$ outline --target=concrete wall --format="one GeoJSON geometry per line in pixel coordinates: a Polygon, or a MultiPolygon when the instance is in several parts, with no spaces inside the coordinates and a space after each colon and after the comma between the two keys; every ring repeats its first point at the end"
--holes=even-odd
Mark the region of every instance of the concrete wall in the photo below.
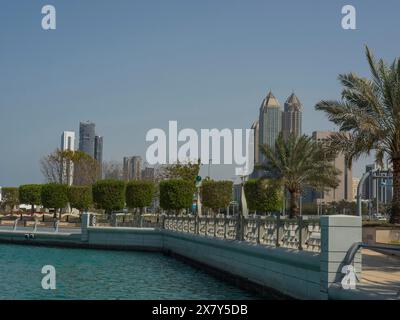
{"type": "Polygon", "coordinates": [[[395,242],[400,242],[400,229],[396,228],[391,228],[369,227],[365,227],[363,228],[363,232],[362,239],[363,237],[363,242],[370,244],[380,243],[385,244],[392,244],[395,242]]]}
{"type": "MultiPolygon", "coordinates": [[[[285,248],[270,247],[233,240],[227,240],[166,230],[142,228],[89,227],[90,214],[82,214],[82,234],[47,233],[35,233],[34,239],[25,239],[26,231],[13,231],[9,230],[0,232],[0,241],[19,243],[98,248],[111,249],[146,250],[163,252],[182,257],[193,262],[228,275],[237,283],[244,282],[255,285],[262,289],[267,288],[273,289],[285,295],[301,299],[326,299],[331,298],[334,290],[335,298],[345,298],[348,293],[340,288],[340,282],[343,277],[341,271],[345,255],[352,244],[361,241],[361,218],[346,216],[327,216],[321,217],[321,253],[316,253],[285,248]]],[[[356,270],[361,270],[361,257],[358,253],[355,259],[356,270]]]]}
{"type": "MultiPolygon", "coordinates": [[[[269,247],[238,241],[227,240],[166,230],[135,228],[95,227],[88,227],[89,219],[83,218],[82,239],[90,246],[108,248],[138,249],[168,252],[226,273],[262,287],[271,288],[291,297],[302,299],[328,299],[330,289],[339,285],[343,276],[341,272],[345,255],[352,244],[361,241],[361,218],[350,216],[337,215],[321,217],[321,253],[315,253],[284,248],[269,247]]],[[[354,261],[355,270],[361,271],[361,254],[357,254],[354,261]]]]}
{"type": "Polygon", "coordinates": [[[320,299],[320,263],[319,254],[314,253],[282,248],[273,248],[236,241],[231,241],[163,230],[163,242],[164,250],[170,250],[174,253],[208,265],[215,268],[243,278],[251,282],[265,287],[274,289],[284,294],[295,298],[304,299],[320,299]]]}
{"type": "Polygon", "coordinates": [[[320,299],[320,261],[318,253],[306,252],[283,248],[271,248],[263,246],[250,244],[245,242],[231,241],[202,236],[164,230],[132,228],[98,227],[88,227],[87,231],[86,244],[91,247],[118,249],[135,249],[167,252],[226,273],[240,281],[247,281],[260,287],[270,288],[292,297],[302,299],[320,299]]]}
{"type": "Polygon", "coordinates": [[[94,247],[99,247],[119,249],[137,249],[149,251],[162,251],[163,245],[163,239],[161,230],[149,228],[126,228],[104,227],[89,227],[88,229],[87,244],[94,247]]]}

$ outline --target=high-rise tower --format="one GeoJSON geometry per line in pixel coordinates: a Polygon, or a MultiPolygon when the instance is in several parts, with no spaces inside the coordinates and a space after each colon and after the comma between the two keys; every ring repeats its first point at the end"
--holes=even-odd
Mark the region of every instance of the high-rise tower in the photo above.
{"type": "Polygon", "coordinates": [[[123,162],[123,173],[124,179],[125,181],[136,180],[140,180],[142,175],[141,168],[142,160],[140,156],[135,156],[131,157],[124,157],[123,162]]]}
{"type": "Polygon", "coordinates": [[[99,173],[100,179],[102,176],[102,168],[103,150],[103,137],[101,136],[97,136],[96,134],[95,138],[94,155],[95,160],[98,162],[100,171],[99,173]]]}
{"type": "MultiPolygon", "coordinates": [[[[69,131],[64,131],[61,138],[61,150],[64,151],[75,151],[75,132],[69,131]]],[[[66,182],[68,185],[72,185],[73,181],[73,164],[71,160],[64,160],[62,167],[63,176],[62,180],[66,182]]]]}
{"type": "Polygon", "coordinates": [[[302,133],[302,106],[300,101],[294,93],[292,93],[285,102],[284,107],[284,111],[282,117],[282,133],[285,140],[289,137],[290,134],[293,134],[299,137],[302,133]]]}
{"type": "Polygon", "coordinates": [[[95,124],[90,122],[80,122],[79,141],[79,150],[84,152],[89,155],[93,158],[95,158],[95,124]]]}
{"type": "Polygon", "coordinates": [[[255,164],[259,164],[260,159],[259,156],[259,135],[259,121],[257,120],[252,124],[251,129],[255,130],[254,131],[254,162],[255,164]]]}
{"type": "MultiPolygon", "coordinates": [[[[259,121],[259,143],[264,144],[273,149],[275,148],[275,142],[281,131],[282,121],[282,112],[280,104],[271,91],[270,91],[263,101],[260,108],[259,121]]],[[[260,161],[262,162],[265,160],[263,156],[260,155],[260,161]]]]}

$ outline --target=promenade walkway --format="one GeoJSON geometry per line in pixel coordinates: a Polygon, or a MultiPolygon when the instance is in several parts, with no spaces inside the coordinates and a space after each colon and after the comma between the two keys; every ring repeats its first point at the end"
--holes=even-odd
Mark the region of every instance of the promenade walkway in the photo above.
{"type": "Polygon", "coordinates": [[[376,294],[383,299],[400,299],[400,257],[381,253],[363,248],[362,253],[362,281],[357,285],[357,289],[367,294],[372,293],[376,294]]]}

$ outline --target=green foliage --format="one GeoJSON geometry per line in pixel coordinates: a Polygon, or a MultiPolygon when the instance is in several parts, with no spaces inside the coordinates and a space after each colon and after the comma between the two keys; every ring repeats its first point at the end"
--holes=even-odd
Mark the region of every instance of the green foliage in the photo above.
{"type": "Polygon", "coordinates": [[[160,182],[160,205],[162,209],[169,210],[178,210],[191,207],[193,202],[194,191],[195,191],[194,183],[192,182],[181,179],[173,179],[169,180],[165,180],[160,182]]]}
{"type": "Polygon", "coordinates": [[[79,210],[80,211],[88,210],[91,206],[93,201],[92,194],[92,187],[90,186],[70,186],[68,189],[68,199],[71,207],[79,210]]]}
{"type": "Polygon", "coordinates": [[[261,167],[265,170],[267,175],[275,177],[281,180],[283,184],[290,194],[290,208],[289,213],[291,218],[299,215],[299,200],[301,192],[306,187],[311,187],[321,191],[337,187],[339,181],[337,176],[341,173],[335,166],[333,161],[335,158],[336,154],[327,149],[325,145],[305,135],[297,136],[292,134],[285,140],[281,133],[275,143],[275,148],[271,148],[267,145],[260,145],[260,150],[265,156],[267,160],[261,167]]]}
{"type": "Polygon", "coordinates": [[[316,203],[314,202],[310,202],[312,203],[303,203],[302,206],[302,215],[317,215],[318,213],[318,207],[316,203]]]}
{"type": "Polygon", "coordinates": [[[92,188],[93,198],[95,204],[97,208],[106,210],[106,212],[111,213],[112,211],[121,210],[125,207],[125,184],[123,181],[113,180],[102,180],[95,183],[92,188]]]}
{"type": "Polygon", "coordinates": [[[12,210],[15,206],[19,204],[19,196],[18,194],[19,192],[18,188],[12,187],[4,187],[1,189],[2,195],[2,206],[3,206],[5,210],[7,206],[8,207],[12,210]]]}
{"type": "Polygon", "coordinates": [[[155,190],[155,184],[151,181],[147,181],[135,180],[137,181],[132,181],[127,184],[126,189],[126,203],[129,208],[143,208],[151,205],[154,196],[155,190]]]}
{"type": "Polygon", "coordinates": [[[20,203],[25,204],[30,204],[32,207],[32,212],[34,212],[34,206],[36,205],[40,205],[41,203],[41,185],[33,184],[29,184],[31,185],[21,185],[19,188],[19,199],[20,203]]]}
{"type": "Polygon", "coordinates": [[[262,212],[273,212],[280,211],[282,207],[283,199],[282,185],[278,181],[270,179],[251,179],[245,182],[244,189],[248,207],[251,210],[262,212]]]}
{"type": "Polygon", "coordinates": [[[344,153],[349,164],[363,155],[375,153],[376,162],[382,166],[385,158],[389,159],[392,163],[393,169],[393,193],[391,223],[400,223],[400,134],[400,107],[400,58],[395,59],[390,65],[382,59],[376,60],[371,51],[366,46],[366,56],[371,74],[370,78],[361,77],[353,72],[339,75],[339,80],[343,88],[340,100],[335,101],[325,100],[319,102],[315,107],[318,110],[324,111],[330,121],[339,127],[339,132],[333,133],[328,142],[330,148],[344,153]]]}
{"type": "Polygon", "coordinates": [[[200,159],[197,163],[193,163],[189,161],[188,163],[177,162],[177,163],[169,165],[168,166],[164,168],[163,173],[164,178],[169,179],[182,179],[190,182],[195,183],[195,180],[199,173],[200,167],[200,159]]]}
{"type": "Polygon", "coordinates": [[[228,207],[232,199],[232,193],[233,183],[230,181],[224,181],[204,180],[201,187],[201,193],[202,203],[204,207],[216,210],[222,208],[228,207]]]}
{"type": "Polygon", "coordinates": [[[68,186],[63,184],[49,183],[51,184],[46,184],[41,187],[41,202],[45,208],[49,208],[60,209],[66,207],[68,203],[68,186]]]}

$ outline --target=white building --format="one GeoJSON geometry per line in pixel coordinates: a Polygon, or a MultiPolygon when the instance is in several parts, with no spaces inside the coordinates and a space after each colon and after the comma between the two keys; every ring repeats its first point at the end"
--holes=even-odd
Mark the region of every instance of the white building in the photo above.
{"type": "MultiPolygon", "coordinates": [[[[67,151],[67,150],[71,151],[75,151],[75,132],[71,131],[64,131],[61,138],[61,150],[63,151],[67,151]]],[[[72,185],[73,181],[73,163],[70,161],[66,161],[64,165],[64,169],[63,169],[66,180],[68,185],[72,185]]]]}

